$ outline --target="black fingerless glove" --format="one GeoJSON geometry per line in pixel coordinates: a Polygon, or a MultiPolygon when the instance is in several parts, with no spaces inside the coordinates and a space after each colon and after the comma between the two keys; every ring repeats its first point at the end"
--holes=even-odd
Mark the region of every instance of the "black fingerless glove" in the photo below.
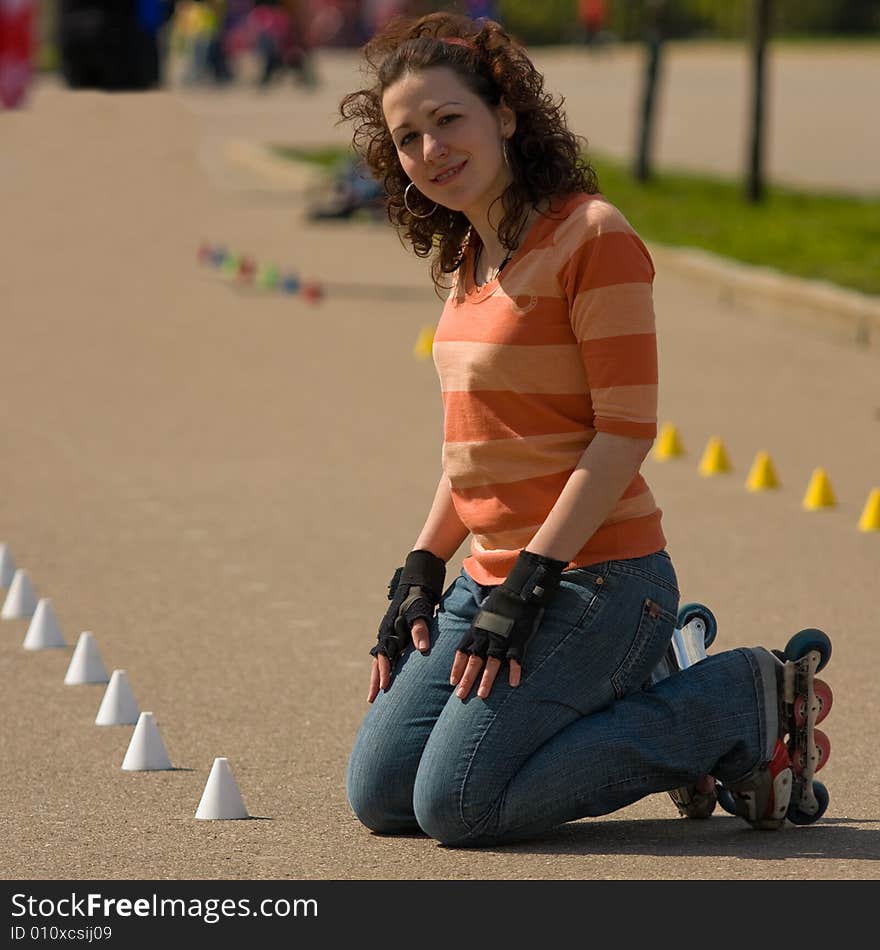
{"type": "Polygon", "coordinates": [[[553,559],[522,550],[505,582],[491,591],[457,647],[459,651],[484,658],[489,656],[501,659],[514,659],[522,663],[528,643],[540,624],[545,608],[559,587],[562,573],[568,562],[553,559]]]}
{"type": "Polygon", "coordinates": [[[391,603],[379,627],[378,642],[370,651],[371,655],[376,656],[381,653],[387,657],[393,667],[398,657],[412,640],[411,633],[412,624],[418,618],[424,619],[429,625],[444,588],[446,571],[445,562],[430,551],[418,549],[409,553],[403,566],[396,569],[388,588],[388,597],[391,603]]]}

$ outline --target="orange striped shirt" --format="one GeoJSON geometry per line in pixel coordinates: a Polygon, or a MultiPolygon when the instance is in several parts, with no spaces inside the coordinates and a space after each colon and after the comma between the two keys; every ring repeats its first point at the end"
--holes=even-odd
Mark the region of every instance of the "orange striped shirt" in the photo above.
{"type": "MultiPolygon", "coordinates": [[[[655,438],[657,429],[657,351],[652,297],[653,265],[648,251],[622,214],[600,194],[571,194],[534,223],[500,276],[478,288],[473,281],[473,246],[466,253],[434,334],[433,355],[441,386],[444,409],[443,467],[457,514],[472,536],[470,553],[462,565],[479,584],[503,583],[519,554],[539,530],[597,430],[637,438],[655,438]]],[[[643,556],[665,547],[661,513],[641,473],[636,475],[607,518],[567,566],[585,566],[607,560],[643,556]]]]}

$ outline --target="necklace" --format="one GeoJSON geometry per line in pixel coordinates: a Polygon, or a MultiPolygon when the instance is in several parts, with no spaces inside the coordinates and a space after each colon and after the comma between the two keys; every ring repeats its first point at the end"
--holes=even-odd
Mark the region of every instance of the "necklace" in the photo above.
{"type": "Polygon", "coordinates": [[[477,282],[477,270],[480,258],[483,248],[482,242],[474,255],[474,283],[478,286],[483,286],[488,283],[497,278],[500,273],[509,262],[518,247],[520,237],[524,229],[530,218],[530,212],[524,220],[519,229],[514,240],[514,244],[506,256],[492,273],[487,274],[486,281],[482,285],[477,282]]]}
{"type": "MultiPolygon", "coordinates": [[[[487,274],[485,283],[489,283],[497,277],[510,260],[513,252],[511,251],[494,270],[494,272],[487,274]]],[[[484,286],[477,283],[477,270],[480,257],[482,250],[482,244],[476,253],[474,263],[474,282],[480,286],[484,286]]]]}

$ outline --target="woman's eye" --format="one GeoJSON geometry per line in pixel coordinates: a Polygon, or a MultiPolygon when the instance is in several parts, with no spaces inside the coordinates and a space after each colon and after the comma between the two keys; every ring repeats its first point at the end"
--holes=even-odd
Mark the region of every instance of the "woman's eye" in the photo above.
{"type": "Polygon", "coordinates": [[[413,133],[409,133],[401,139],[399,144],[399,148],[404,148],[408,143],[412,137],[413,133]]]}
{"type": "Polygon", "coordinates": [[[456,114],[449,114],[442,117],[439,121],[439,123],[447,123],[447,120],[450,121],[458,118],[459,116],[456,114]]]}

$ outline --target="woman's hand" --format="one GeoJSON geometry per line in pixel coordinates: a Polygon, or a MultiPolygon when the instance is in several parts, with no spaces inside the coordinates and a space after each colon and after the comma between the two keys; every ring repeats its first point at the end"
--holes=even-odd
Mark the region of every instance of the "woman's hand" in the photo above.
{"type": "MultiPolygon", "coordinates": [[[[390,683],[392,664],[384,653],[378,653],[374,658],[372,665],[370,687],[367,699],[368,703],[372,703],[380,690],[387,689],[390,683]]],[[[422,619],[416,619],[413,623],[411,630],[413,644],[421,652],[427,650],[430,644],[428,624],[422,619]]]]}
{"type": "Polygon", "coordinates": [[[485,667],[477,693],[484,700],[491,691],[502,663],[509,663],[508,681],[511,687],[519,686],[527,647],[540,625],[546,607],[559,587],[562,572],[567,562],[522,550],[503,584],[494,586],[481,605],[471,625],[458,644],[450,678],[451,685],[457,685],[456,695],[463,700],[467,698],[481,671],[485,667]]]}
{"type": "Polygon", "coordinates": [[[430,642],[428,622],[434,616],[435,608],[441,599],[445,578],[445,561],[426,549],[415,549],[408,554],[404,564],[396,570],[388,586],[388,598],[391,603],[380,623],[376,645],[369,651],[374,658],[371,673],[371,684],[367,701],[372,703],[379,690],[388,688],[392,671],[399,657],[409,645],[410,638],[418,650],[427,650],[430,642]]]}
{"type": "MultiPolygon", "coordinates": [[[[467,698],[483,667],[484,662],[481,657],[467,654],[457,650],[451,671],[450,684],[457,686],[456,695],[463,700],[467,698]]],[[[493,657],[488,657],[485,663],[485,668],[477,693],[479,697],[485,699],[490,693],[502,663],[500,659],[493,657]]],[[[520,686],[522,667],[516,660],[509,660],[509,671],[508,682],[511,687],[520,686]]]]}

